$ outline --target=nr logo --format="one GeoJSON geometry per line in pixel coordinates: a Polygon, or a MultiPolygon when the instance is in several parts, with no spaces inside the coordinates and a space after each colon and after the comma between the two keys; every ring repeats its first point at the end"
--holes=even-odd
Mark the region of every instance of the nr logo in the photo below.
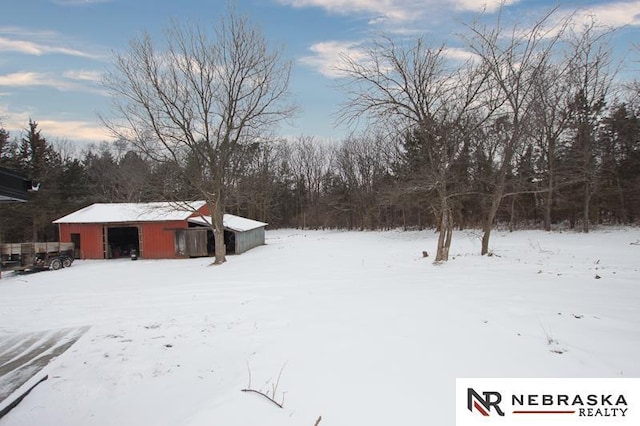
{"type": "Polygon", "coordinates": [[[469,411],[473,412],[475,411],[479,413],[483,416],[490,416],[492,412],[492,408],[498,416],[505,416],[499,405],[502,400],[502,395],[498,392],[482,392],[482,396],[476,392],[473,388],[467,388],[467,407],[469,411]]]}

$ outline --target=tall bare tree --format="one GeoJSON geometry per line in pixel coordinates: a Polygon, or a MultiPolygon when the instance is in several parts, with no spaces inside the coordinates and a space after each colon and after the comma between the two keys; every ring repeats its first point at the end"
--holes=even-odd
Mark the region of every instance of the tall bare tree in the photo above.
{"type": "Polygon", "coordinates": [[[543,225],[546,231],[551,231],[552,211],[557,183],[558,153],[562,139],[569,127],[568,105],[570,96],[569,71],[566,60],[556,63],[550,63],[541,69],[536,78],[536,84],[534,90],[534,116],[532,126],[532,135],[540,152],[545,187],[544,198],[543,225]]]}
{"type": "Polygon", "coordinates": [[[290,166],[295,176],[298,195],[298,204],[300,211],[299,226],[304,229],[309,226],[315,228],[322,226],[322,221],[320,213],[320,199],[322,194],[324,179],[331,169],[334,155],[333,148],[316,140],[314,137],[302,135],[295,139],[291,145],[290,166]]]}
{"type": "Polygon", "coordinates": [[[481,253],[485,255],[489,250],[489,241],[492,227],[504,195],[508,176],[512,170],[514,158],[525,142],[529,124],[534,111],[534,96],[539,76],[552,58],[553,50],[565,28],[566,24],[562,21],[553,21],[555,9],[543,15],[534,25],[522,29],[518,24],[512,27],[503,27],[501,20],[503,13],[499,13],[495,23],[491,25],[482,25],[475,23],[469,27],[470,33],[466,38],[467,45],[480,59],[490,76],[490,84],[496,94],[497,104],[495,123],[499,123],[498,146],[492,148],[493,156],[489,159],[494,163],[495,168],[488,197],[488,204],[483,221],[483,233],[481,253]]]}
{"type": "Polygon", "coordinates": [[[269,132],[273,126],[292,115],[295,108],[288,100],[288,89],[291,63],[283,59],[282,51],[271,47],[258,27],[229,8],[218,24],[209,28],[200,25],[173,23],[166,33],[164,44],[158,46],[147,33],[132,40],[128,52],[115,54],[113,70],[107,74],[104,83],[111,94],[117,118],[103,120],[115,136],[131,142],[151,158],[161,162],[190,166],[179,168],[199,195],[206,200],[210,207],[215,246],[215,264],[225,262],[223,218],[226,201],[226,187],[234,175],[234,159],[242,145],[269,138],[269,132]]]}
{"type": "Polygon", "coordinates": [[[451,174],[452,167],[464,147],[466,127],[483,89],[484,75],[471,61],[464,67],[451,67],[445,46],[431,46],[423,37],[410,44],[400,44],[387,36],[375,41],[362,58],[345,58],[342,71],[345,75],[350,99],[344,108],[342,116],[349,120],[355,120],[366,116],[395,126],[400,134],[416,139],[425,162],[421,169],[417,185],[421,191],[436,194],[438,200],[434,205],[434,212],[439,222],[439,234],[436,261],[447,261],[453,228],[451,205],[451,182],[456,178],[451,174]]]}
{"type": "Polygon", "coordinates": [[[380,213],[385,202],[385,187],[390,179],[390,174],[399,149],[397,141],[379,131],[374,133],[367,133],[357,136],[351,136],[343,142],[337,149],[335,159],[335,177],[340,183],[343,189],[342,199],[338,200],[343,204],[340,210],[349,216],[349,225],[363,229],[376,229],[384,223],[380,219],[380,213]]]}
{"type": "Polygon", "coordinates": [[[572,100],[569,106],[570,118],[574,133],[572,151],[575,163],[575,174],[582,184],[582,230],[586,233],[590,231],[590,213],[591,199],[597,189],[595,180],[596,162],[596,140],[600,122],[605,112],[607,97],[613,86],[615,71],[611,55],[611,46],[609,42],[612,31],[598,26],[597,22],[593,19],[570,33],[569,42],[571,49],[571,58],[569,72],[572,94],[572,100]]]}

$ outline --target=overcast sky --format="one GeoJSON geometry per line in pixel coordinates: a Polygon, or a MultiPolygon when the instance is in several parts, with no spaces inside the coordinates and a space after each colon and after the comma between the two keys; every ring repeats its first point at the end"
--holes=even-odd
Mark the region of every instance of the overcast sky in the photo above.
{"type": "MultiPolygon", "coordinates": [[[[98,122],[97,113],[109,114],[108,99],[99,84],[101,75],[110,65],[111,51],[126,51],[130,39],[144,30],[159,40],[172,19],[215,23],[226,8],[225,0],[3,0],[0,22],[0,119],[3,126],[17,136],[31,118],[37,121],[44,136],[51,140],[96,141],[108,140],[108,135],[98,122]]],[[[293,125],[283,127],[279,132],[284,136],[304,135],[338,139],[347,135],[350,129],[334,126],[336,111],[343,101],[332,66],[342,52],[355,52],[371,35],[383,32],[405,37],[420,34],[457,45],[456,36],[462,29],[462,22],[469,22],[484,9],[487,15],[496,14],[499,0],[236,0],[237,9],[261,26],[271,44],[284,46],[286,56],[295,62],[291,90],[302,110],[293,125]]],[[[563,12],[581,8],[581,14],[592,14],[603,24],[624,28],[615,38],[615,49],[620,56],[626,55],[631,44],[640,39],[640,1],[585,0],[576,2],[525,0],[507,0],[504,15],[507,20],[523,21],[558,4],[563,12]]]]}

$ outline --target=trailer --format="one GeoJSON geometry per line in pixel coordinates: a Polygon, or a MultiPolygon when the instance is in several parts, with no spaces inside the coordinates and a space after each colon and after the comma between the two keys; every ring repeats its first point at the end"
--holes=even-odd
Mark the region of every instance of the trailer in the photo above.
{"type": "Polygon", "coordinates": [[[70,267],[74,259],[74,243],[52,242],[32,242],[30,243],[6,243],[0,244],[0,271],[11,271],[44,270],[49,269],[56,270],[66,267],[70,267]]]}

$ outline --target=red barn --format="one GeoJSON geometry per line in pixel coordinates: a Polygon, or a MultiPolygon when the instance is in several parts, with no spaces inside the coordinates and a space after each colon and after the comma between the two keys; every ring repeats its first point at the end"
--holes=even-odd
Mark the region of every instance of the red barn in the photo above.
{"type": "Polygon", "coordinates": [[[175,239],[176,231],[187,229],[189,225],[189,219],[209,215],[209,210],[205,201],[196,201],[181,203],[158,202],[152,203],[99,203],[91,205],[54,221],[59,227],[60,242],[74,242],[76,258],[87,259],[106,259],[130,256],[134,250],[138,257],[153,259],[187,257],[177,252],[175,239]]]}

